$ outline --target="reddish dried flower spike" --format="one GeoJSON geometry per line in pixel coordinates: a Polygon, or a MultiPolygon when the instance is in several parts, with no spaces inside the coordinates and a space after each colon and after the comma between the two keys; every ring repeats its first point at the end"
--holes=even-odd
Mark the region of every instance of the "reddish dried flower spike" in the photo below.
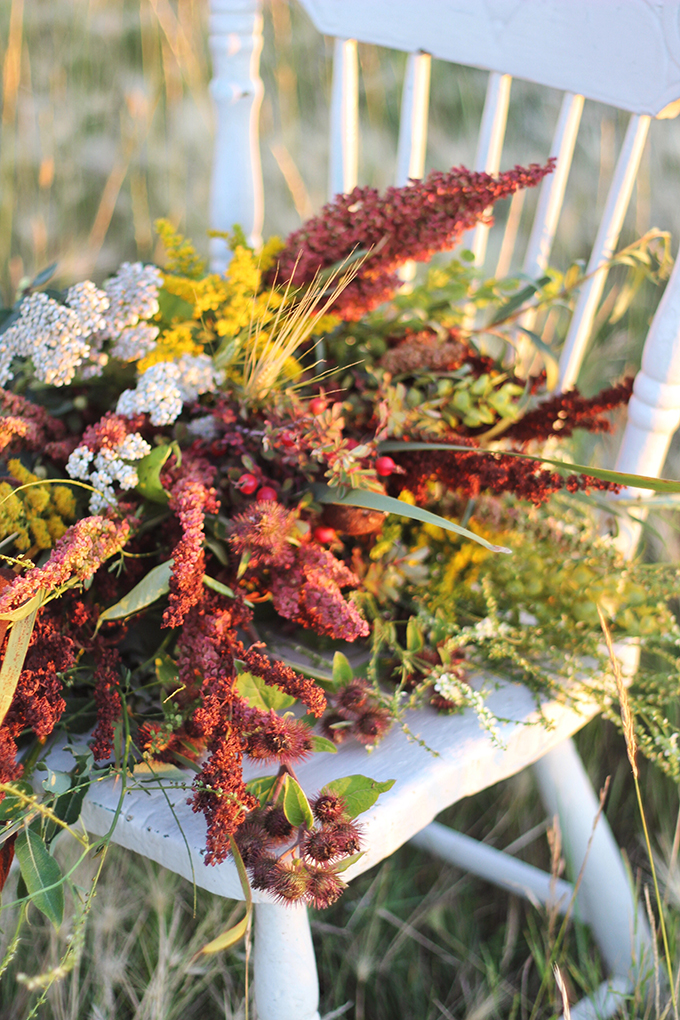
{"type": "Polygon", "coordinates": [[[278,268],[271,271],[267,282],[272,283],[277,272],[280,281],[311,282],[319,271],[345,259],[357,249],[372,250],[357,277],[340,295],[332,310],[346,320],[357,320],[365,313],[392,296],[400,284],[396,271],[407,260],[427,261],[436,252],[453,249],[463,233],[481,219],[488,219],[488,210],[496,201],[508,197],[520,188],[536,186],[555,165],[552,158],[545,166],[534,164],[527,168],[518,167],[495,178],[460,167],[445,173],[433,172],[424,180],[412,181],[403,188],[389,187],[382,197],[371,187],[356,188],[348,194],[338,196],[324,207],[320,215],[311,219],[289,236],[278,258],[278,268]]]}
{"type": "Polygon", "coordinates": [[[320,867],[307,866],[307,887],[305,893],[305,902],[316,909],[324,909],[337,901],[346,887],[346,883],[331,869],[320,867]]]}

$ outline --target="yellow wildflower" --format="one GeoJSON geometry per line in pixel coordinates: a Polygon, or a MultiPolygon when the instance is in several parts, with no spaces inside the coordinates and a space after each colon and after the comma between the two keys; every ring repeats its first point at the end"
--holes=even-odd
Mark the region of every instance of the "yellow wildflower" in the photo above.
{"type": "Polygon", "coordinates": [[[178,233],[169,221],[165,219],[158,219],[154,225],[165,247],[168,268],[179,275],[187,277],[198,278],[205,272],[205,261],[199,256],[191,242],[178,233]]]}

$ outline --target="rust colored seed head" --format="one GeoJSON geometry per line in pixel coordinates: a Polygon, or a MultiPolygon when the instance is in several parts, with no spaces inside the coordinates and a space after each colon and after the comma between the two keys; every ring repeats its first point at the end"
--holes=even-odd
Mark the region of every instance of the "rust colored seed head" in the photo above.
{"type": "Polygon", "coordinates": [[[323,909],[333,904],[339,898],[346,887],[346,883],[333,871],[320,867],[314,867],[308,866],[308,879],[304,902],[317,909],[323,909]]]}
{"type": "Polygon", "coordinates": [[[325,863],[343,855],[342,847],[343,841],[337,837],[335,827],[329,826],[308,833],[303,842],[303,849],[304,855],[320,863],[325,863]]]}
{"type": "Polygon", "coordinates": [[[272,890],[276,879],[276,875],[279,866],[277,858],[270,854],[264,854],[253,862],[250,866],[250,872],[252,889],[264,891],[272,890]]]}
{"type": "Polygon", "coordinates": [[[360,716],[352,729],[352,733],[359,742],[366,744],[370,744],[381,739],[391,726],[391,721],[389,713],[386,709],[380,708],[370,709],[360,716]]]}
{"type": "Polygon", "coordinates": [[[283,808],[277,804],[267,809],[264,814],[263,821],[265,831],[275,843],[285,842],[289,840],[293,831],[293,827],[286,817],[283,808]]]}
{"type": "Polygon", "coordinates": [[[250,868],[255,862],[270,856],[271,842],[261,825],[254,821],[246,821],[237,831],[234,837],[245,865],[250,868]]]}
{"type": "Polygon", "coordinates": [[[272,713],[267,723],[259,730],[248,738],[246,753],[253,759],[264,761],[278,761],[282,763],[288,763],[305,759],[312,751],[312,740],[309,729],[305,724],[295,720],[285,720],[272,713]]]}
{"type": "Polygon", "coordinates": [[[345,726],[337,729],[332,728],[334,724],[346,721],[337,713],[327,713],[322,720],[321,725],[321,729],[324,736],[338,746],[345,741],[349,735],[349,727],[345,726]]]}
{"type": "Polygon", "coordinates": [[[332,833],[342,856],[348,856],[361,851],[361,834],[360,827],[352,821],[343,821],[328,829],[332,833]]]}
{"type": "Polygon", "coordinates": [[[306,866],[299,859],[284,863],[279,863],[275,873],[273,884],[271,888],[276,897],[283,902],[294,902],[300,900],[304,895],[307,889],[309,878],[306,866]]]}
{"type": "Polygon", "coordinates": [[[313,801],[311,805],[313,813],[316,819],[324,825],[337,821],[341,818],[346,808],[346,804],[345,799],[333,793],[321,793],[317,799],[313,801]]]}
{"type": "Polygon", "coordinates": [[[368,698],[371,693],[371,688],[364,682],[360,680],[353,680],[339,691],[334,698],[334,705],[338,712],[342,715],[359,711],[367,705],[368,698]]]}

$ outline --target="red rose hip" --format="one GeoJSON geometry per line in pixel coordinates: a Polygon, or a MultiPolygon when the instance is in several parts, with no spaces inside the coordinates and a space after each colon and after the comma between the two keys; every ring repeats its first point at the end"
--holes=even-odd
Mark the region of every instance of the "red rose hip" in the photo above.
{"type": "Polygon", "coordinates": [[[376,459],[375,465],[376,473],[381,477],[386,477],[392,474],[395,470],[397,466],[391,457],[387,456],[381,456],[376,459]]]}
{"type": "Polygon", "coordinates": [[[316,541],[321,544],[329,544],[334,541],[336,537],[336,533],[334,529],[329,527],[319,526],[313,530],[313,536],[316,541]]]}
{"type": "Polygon", "coordinates": [[[310,400],[308,407],[309,412],[315,416],[320,414],[327,408],[327,404],[325,399],[318,397],[310,400]]]}
{"type": "Polygon", "coordinates": [[[275,489],[269,486],[263,486],[257,494],[257,501],[277,501],[277,493],[275,489]]]}
{"type": "Polygon", "coordinates": [[[235,484],[240,491],[246,495],[252,495],[257,489],[259,485],[258,479],[252,473],[243,473],[235,484]]]}

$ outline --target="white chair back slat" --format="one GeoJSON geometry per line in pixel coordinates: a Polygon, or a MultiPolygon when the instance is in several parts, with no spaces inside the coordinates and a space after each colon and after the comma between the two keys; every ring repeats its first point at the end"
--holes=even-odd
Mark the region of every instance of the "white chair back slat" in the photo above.
{"type": "Polygon", "coordinates": [[[562,206],[584,103],[583,95],[568,93],[564,96],[550,153],[557,160],[554,172],[545,179],[541,187],[535,215],[523,265],[523,272],[532,279],[541,275],[547,267],[562,206]]]}
{"type": "Polygon", "coordinates": [[[330,118],[329,199],[334,198],[337,194],[350,192],[357,184],[358,172],[359,117],[358,102],[358,57],[356,40],[335,38],[330,118]]]}
{"type": "Polygon", "coordinates": [[[590,279],[582,286],[560,360],[559,387],[560,392],[573,388],[576,383],[595,315],[606,280],[606,269],[601,269],[612,255],[617,244],[637,174],[648,131],[651,118],[646,116],[633,115],[630,120],[591,255],[587,269],[590,279]]]}
{"type": "MultiPolygon", "coordinates": [[[[215,109],[216,124],[210,199],[210,224],[212,229],[228,232],[237,224],[242,226],[250,243],[256,247],[260,246],[264,214],[264,201],[258,126],[263,87],[259,74],[259,61],[262,48],[262,18],[259,0],[211,0],[209,39],[213,68],[213,75],[210,87],[215,109]]],[[[210,247],[211,267],[215,272],[223,272],[231,256],[227,244],[222,238],[212,238],[210,247]]]]}
{"type": "Polygon", "coordinates": [[[408,56],[402,97],[395,184],[400,187],[406,185],[410,179],[421,179],[424,173],[427,143],[431,69],[431,57],[427,54],[413,53],[408,56]]]}
{"type": "MultiPolygon", "coordinates": [[[[500,168],[500,162],[505,133],[512,79],[509,75],[492,72],[489,77],[475,160],[473,169],[477,172],[483,172],[493,175],[497,174],[500,168]]],[[[471,250],[475,256],[475,265],[480,266],[484,263],[487,247],[489,228],[486,224],[480,223],[465,235],[463,244],[471,250]]]]}

